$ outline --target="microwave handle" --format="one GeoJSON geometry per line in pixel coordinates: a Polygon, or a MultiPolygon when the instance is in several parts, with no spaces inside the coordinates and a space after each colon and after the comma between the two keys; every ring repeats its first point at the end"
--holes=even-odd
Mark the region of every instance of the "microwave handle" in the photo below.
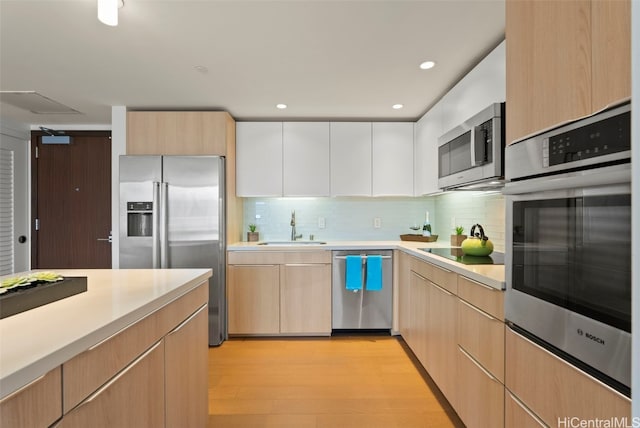
{"type": "Polygon", "coordinates": [[[472,166],[478,166],[482,165],[486,163],[488,158],[487,135],[487,131],[481,126],[474,126],[473,131],[471,134],[471,162],[472,166]]]}

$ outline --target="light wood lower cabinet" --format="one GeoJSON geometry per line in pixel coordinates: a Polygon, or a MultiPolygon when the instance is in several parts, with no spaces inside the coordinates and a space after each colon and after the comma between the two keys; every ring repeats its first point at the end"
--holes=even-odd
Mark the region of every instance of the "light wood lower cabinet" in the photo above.
{"type": "Polygon", "coordinates": [[[459,416],[468,428],[484,428],[488,427],[499,428],[504,426],[504,385],[494,376],[484,368],[462,348],[458,347],[457,367],[459,379],[464,382],[458,390],[458,399],[455,408],[459,416]]]}
{"type": "Polygon", "coordinates": [[[280,289],[280,333],[305,334],[317,334],[330,332],[332,327],[331,316],[332,303],[331,298],[331,265],[321,264],[298,264],[296,265],[284,265],[280,267],[281,278],[280,289]]]}
{"type": "Polygon", "coordinates": [[[547,425],[556,426],[562,421],[566,420],[568,425],[569,417],[587,421],[598,419],[627,418],[630,422],[631,404],[629,399],[615,391],[507,327],[505,340],[506,346],[506,358],[505,387],[547,425]]]}
{"type": "Polygon", "coordinates": [[[228,266],[228,324],[229,334],[279,334],[280,292],[280,274],[278,265],[236,266],[228,266]]]}
{"type": "Polygon", "coordinates": [[[0,400],[0,427],[48,427],[62,416],[61,366],[59,366],[10,395],[0,400]]]}
{"type": "Polygon", "coordinates": [[[331,251],[290,252],[265,251],[248,251],[244,252],[228,252],[228,305],[229,335],[329,335],[331,331],[331,251]]]}
{"type": "Polygon", "coordinates": [[[164,341],[160,341],[111,380],[64,417],[56,427],[60,428],[113,427],[147,427],[152,428],[165,426],[164,341]]]}
{"type": "Polygon", "coordinates": [[[205,305],[171,332],[165,338],[165,371],[166,409],[166,427],[206,427],[208,422],[208,360],[208,306],[205,305]]]}

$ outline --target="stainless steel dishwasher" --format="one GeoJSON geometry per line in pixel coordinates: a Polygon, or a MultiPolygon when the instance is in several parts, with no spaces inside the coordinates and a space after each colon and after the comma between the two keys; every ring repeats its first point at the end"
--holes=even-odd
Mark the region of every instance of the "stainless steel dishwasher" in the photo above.
{"type": "Polygon", "coordinates": [[[352,330],[356,329],[377,330],[392,330],[392,286],[393,270],[392,250],[346,250],[344,251],[333,251],[332,276],[332,329],[337,330],[352,330]],[[366,269],[367,257],[371,255],[379,255],[382,259],[382,289],[378,291],[367,291],[365,286],[366,280],[366,269]],[[346,285],[346,258],[350,255],[361,256],[362,281],[363,285],[361,290],[347,290],[346,285]]]}

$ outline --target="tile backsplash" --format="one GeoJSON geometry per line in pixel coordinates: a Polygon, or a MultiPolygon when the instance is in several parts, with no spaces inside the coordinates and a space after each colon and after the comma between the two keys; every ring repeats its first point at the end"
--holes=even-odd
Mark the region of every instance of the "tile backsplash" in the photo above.
{"type": "Polygon", "coordinates": [[[482,224],[486,233],[494,243],[496,251],[504,251],[504,198],[500,193],[480,192],[468,192],[452,192],[428,197],[380,198],[247,198],[244,202],[244,230],[248,231],[248,224],[255,223],[261,240],[289,240],[291,233],[290,219],[292,210],[296,211],[296,231],[307,241],[312,234],[315,240],[398,240],[400,234],[411,233],[410,226],[421,226],[424,221],[425,211],[429,211],[433,233],[439,235],[439,242],[449,243],[449,237],[453,232],[453,225],[461,225],[465,227],[465,234],[469,232],[471,226],[476,223],[482,224]],[[380,228],[374,227],[375,219],[379,219],[380,228]],[[320,227],[324,221],[324,228],[320,227]]]}

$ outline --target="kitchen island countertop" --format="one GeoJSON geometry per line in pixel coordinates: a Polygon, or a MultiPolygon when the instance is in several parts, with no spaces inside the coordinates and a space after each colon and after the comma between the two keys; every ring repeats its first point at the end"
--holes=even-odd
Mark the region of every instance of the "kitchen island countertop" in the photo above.
{"type": "Polygon", "coordinates": [[[484,284],[497,289],[506,289],[504,265],[467,265],[437,256],[420,250],[420,248],[451,248],[450,244],[447,240],[439,242],[393,241],[326,241],[326,244],[316,245],[288,243],[281,245],[262,245],[258,242],[240,242],[227,246],[227,251],[309,251],[356,250],[379,249],[401,250],[411,255],[457,273],[484,284]]]}
{"type": "Polygon", "coordinates": [[[212,273],[210,269],[177,269],[83,270],[53,270],[66,277],[87,277],[88,291],[0,320],[0,400],[73,357],[194,289],[208,279],[212,273]]]}

